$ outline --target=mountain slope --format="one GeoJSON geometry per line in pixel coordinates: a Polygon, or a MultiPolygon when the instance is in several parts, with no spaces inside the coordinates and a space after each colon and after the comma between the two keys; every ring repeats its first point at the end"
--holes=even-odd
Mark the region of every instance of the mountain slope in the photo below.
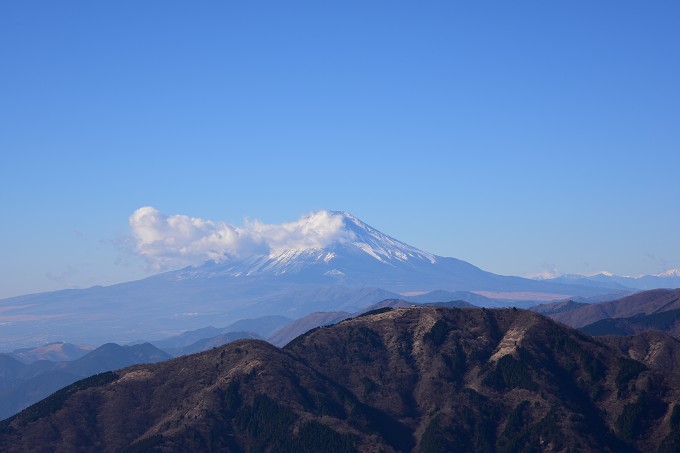
{"type": "Polygon", "coordinates": [[[638,293],[612,301],[584,306],[564,312],[550,314],[550,317],[573,327],[582,327],[600,320],[610,318],[622,318],[631,317],[640,314],[649,314],[680,309],[680,290],[657,289],[638,293]]]}
{"type": "Polygon", "coordinates": [[[602,337],[597,340],[601,342],[613,347],[618,351],[633,359],[640,361],[649,367],[661,370],[666,370],[673,373],[680,373],[680,340],[658,331],[646,331],[639,334],[628,336],[612,336],[602,337]]]}
{"type": "Polygon", "coordinates": [[[128,448],[132,451],[401,451],[601,451],[605,452],[676,451],[678,444],[680,377],[676,372],[636,361],[614,347],[567,328],[537,314],[520,310],[449,309],[429,307],[383,310],[312,331],[279,349],[258,340],[243,340],[204,353],[98,375],[70,386],[0,425],[0,448],[4,451],[119,451],[128,448]]]}

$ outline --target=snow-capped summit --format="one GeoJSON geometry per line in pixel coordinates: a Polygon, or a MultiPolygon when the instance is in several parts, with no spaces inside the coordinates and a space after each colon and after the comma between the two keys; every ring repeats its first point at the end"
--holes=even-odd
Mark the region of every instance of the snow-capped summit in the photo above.
{"type": "MultiPolygon", "coordinates": [[[[252,248],[254,252],[246,256],[226,253],[209,265],[192,267],[176,274],[178,279],[225,275],[235,277],[273,275],[288,275],[303,274],[307,278],[312,277],[345,281],[350,274],[363,275],[362,280],[379,272],[392,272],[396,269],[411,270],[430,268],[438,262],[438,257],[404,243],[379,231],[347,212],[333,211],[318,211],[303,217],[299,221],[278,225],[253,224],[255,241],[261,246],[252,248]]],[[[469,268],[478,269],[466,263],[469,268]]]]}
{"type": "Polygon", "coordinates": [[[590,275],[590,277],[600,276],[609,277],[614,277],[614,274],[608,271],[601,271],[594,274],[590,275]]]}
{"type": "Polygon", "coordinates": [[[130,218],[130,226],[133,233],[134,251],[148,262],[149,267],[160,271],[187,266],[200,266],[209,261],[219,264],[233,264],[240,261],[250,261],[264,257],[280,262],[289,261],[292,256],[315,256],[319,259],[327,261],[332,257],[327,253],[319,258],[319,252],[336,248],[352,248],[360,251],[378,261],[387,263],[396,261],[423,260],[433,263],[436,259],[433,255],[417,249],[384,234],[345,212],[322,210],[306,215],[295,221],[277,224],[266,224],[262,222],[246,220],[242,226],[238,226],[180,215],[167,216],[153,207],[144,207],[137,210],[130,218]]]}
{"type": "Polygon", "coordinates": [[[680,278],[680,268],[676,268],[672,269],[669,269],[661,273],[657,274],[655,274],[655,276],[660,277],[676,277],[680,278]]]}
{"type": "Polygon", "coordinates": [[[352,239],[345,244],[355,247],[377,260],[382,262],[399,261],[408,261],[411,259],[428,261],[433,265],[436,261],[435,256],[397,240],[379,231],[346,212],[327,211],[329,216],[341,218],[345,231],[348,232],[352,239]]]}
{"type": "Polygon", "coordinates": [[[302,217],[299,221],[278,225],[258,225],[254,228],[259,239],[268,246],[271,258],[285,261],[303,252],[308,252],[327,262],[334,258],[334,252],[319,255],[318,251],[342,248],[353,248],[366,254],[379,262],[406,261],[410,259],[425,260],[434,263],[435,259],[434,255],[417,249],[380,232],[347,212],[322,210],[302,217]]]}

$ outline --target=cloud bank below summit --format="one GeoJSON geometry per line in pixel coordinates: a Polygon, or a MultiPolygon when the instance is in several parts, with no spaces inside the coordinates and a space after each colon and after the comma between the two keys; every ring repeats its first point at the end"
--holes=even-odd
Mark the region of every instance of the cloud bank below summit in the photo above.
{"type": "Polygon", "coordinates": [[[159,271],[191,265],[199,265],[209,260],[221,262],[257,254],[267,254],[273,251],[321,248],[335,242],[351,241],[354,237],[354,233],[346,229],[342,214],[325,211],[318,211],[302,217],[295,222],[276,224],[265,224],[256,220],[252,221],[246,220],[242,226],[236,226],[220,221],[214,221],[183,215],[167,215],[152,207],[143,207],[136,210],[129,218],[129,224],[132,231],[134,253],[142,257],[151,269],[159,271]]]}

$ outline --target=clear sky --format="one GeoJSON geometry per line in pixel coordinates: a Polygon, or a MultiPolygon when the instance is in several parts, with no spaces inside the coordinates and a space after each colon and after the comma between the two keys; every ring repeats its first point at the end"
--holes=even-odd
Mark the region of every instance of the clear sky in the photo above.
{"type": "Polygon", "coordinates": [[[128,249],[129,217],[140,207],[151,206],[168,215],[181,214],[240,225],[245,217],[269,223],[289,222],[320,209],[346,210],[382,231],[428,252],[463,259],[492,272],[525,276],[548,270],[564,273],[592,273],[603,270],[632,276],[680,266],[680,2],[674,1],[246,1],[6,1],[0,4],[0,297],[71,287],[84,287],[140,278],[153,272],[128,249]]]}

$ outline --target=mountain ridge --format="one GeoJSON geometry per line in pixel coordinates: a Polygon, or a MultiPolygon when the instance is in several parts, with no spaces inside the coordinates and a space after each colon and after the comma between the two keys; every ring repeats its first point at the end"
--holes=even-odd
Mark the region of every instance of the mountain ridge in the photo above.
{"type": "Polygon", "coordinates": [[[574,309],[550,314],[551,318],[576,328],[580,328],[598,321],[613,318],[626,318],[641,314],[647,315],[671,310],[680,309],[680,289],[657,289],[640,292],[611,301],[579,306],[573,304],[574,309]]]}
{"type": "Polygon", "coordinates": [[[563,275],[546,279],[541,279],[541,281],[549,281],[563,283],[574,283],[582,285],[599,285],[609,287],[613,289],[623,289],[648,290],[659,288],[680,288],[680,269],[676,268],[672,268],[660,273],[654,274],[634,276],[621,276],[605,271],[590,275],[571,274],[563,275]]]}
{"type": "Polygon", "coordinates": [[[258,340],[240,340],[221,348],[153,365],[142,365],[100,375],[78,382],[0,424],[0,447],[8,452],[47,448],[57,451],[119,451],[123,449],[265,451],[427,451],[565,451],[569,449],[609,452],[672,451],[680,444],[675,413],[680,413],[680,376],[674,371],[627,357],[622,351],[534,313],[525,310],[429,307],[384,309],[306,333],[280,349],[258,340]]]}

